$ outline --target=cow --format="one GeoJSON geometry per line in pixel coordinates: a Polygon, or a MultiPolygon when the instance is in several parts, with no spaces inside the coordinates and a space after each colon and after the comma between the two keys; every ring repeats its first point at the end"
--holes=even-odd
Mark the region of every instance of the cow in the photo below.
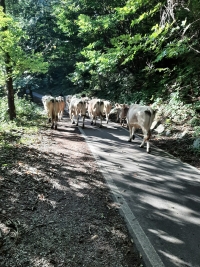
{"type": "Polygon", "coordinates": [[[129,105],[125,104],[122,104],[116,103],[113,109],[111,109],[110,114],[111,115],[112,115],[114,121],[116,122],[120,122],[121,125],[124,126],[124,122],[126,119],[127,113],[129,109],[129,105]]]}
{"type": "Polygon", "coordinates": [[[69,107],[72,97],[72,95],[66,95],[68,96],[64,96],[66,107],[65,105],[65,109],[68,113],[69,111],[69,107]]]}
{"type": "Polygon", "coordinates": [[[151,136],[151,133],[150,128],[152,123],[155,117],[156,111],[154,111],[151,107],[147,106],[143,106],[136,104],[132,104],[129,108],[127,115],[127,123],[129,130],[130,137],[129,137],[128,141],[131,142],[131,140],[135,138],[134,133],[136,128],[141,128],[144,136],[141,144],[140,147],[144,147],[145,142],[147,142],[147,153],[151,152],[150,151],[150,145],[149,141],[151,136]]]}
{"type": "Polygon", "coordinates": [[[63,96],[59,95],[61,96],[56,97],[56,99],[58,102],[59,110],[58,115],[58,119],[61,120],[63,119],[63,115],[66,104],[63,96]]]}
{"type": "Polygon", "coordinates": [[[47,112],[49,120],[50,123],[51,121],[51,129],[55,128],[56,131],[57,129],[58,116],[59,110],[59,105],[58,100],[55,100],[57,99],[51,96],[45,96],[43,99],[44,107],[47,112]]]}
{"type": "Polygon", "coordinates": [[[51,120],[50,115],[48,111],[47,105],[46,104],[46,100],[50,98],[53,98],[50,94],[48,95],[42,96],[42,101],[44,108],[45,111],[48,117],[48,121],[50,124],[51,120]]]}
{"type": "Polygon", "coordinates": [[[86,115],[87,105],[87,101],[84,100],[76,97],[72,97],[69,107],[69,116],[71,120],[72,124],[74,124],[74,120],[76,119],[76,126],[78,126],[79,118],[79,116],[82,116],[83,118],[82,128],[84,128],[85,117],[86,115]]]}
{"type": "Polygon", "coordinates": [[[104,101],[100,99],[91,99],[88,103],[88,112],[89,116],[91,119],[91,125],[96,125],[96,122],[97,116],[99,117],[101,121],[99,126],[101,129],[102,125],[103,116],[104,108],[104,101]]]}
{"type": "Polygon", "coordinates": [[[117,122],[119,121],[122,126],[124,126],[124,122],[126,119],[127,114],[129,109],[129,105],[125,104],[116,104],[115,107],[116,105],[117,115],[117,122]]]}
{"type": "Polygon", "coordinates": [[[112,103],[111,105],[110,101],[105,100],[103,101],[104,103],[104,112],[106,116],[106,121],[108,124],[109,115],[111,111],[112,107],[112,103]]]}

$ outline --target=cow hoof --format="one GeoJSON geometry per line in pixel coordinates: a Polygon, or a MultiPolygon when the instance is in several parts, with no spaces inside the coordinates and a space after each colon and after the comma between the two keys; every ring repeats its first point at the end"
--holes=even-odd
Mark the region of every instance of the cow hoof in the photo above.
{"type": "Polygon", "coordinates": [[[102,128],[102,125],[99,125],[99,128],[102,128]]]}
{"type": "Polygon", "coordinates": [[[135,139],[135,135],[133,135],[132,137],[133,141],[135,139]]]}
{"type": "Polygon", "coordinates": [[[91,125],[93,125],[93,122],[91,120],[91,125]]]}
{"type": "Polygon", "coordinates": [[[85,128],[83,124],[82,129],[84,129],[85,128]]]}
{"type": "Polygon", "coordinates": [[[131,139],[128,139],[128,142],[131,142],[131,139]]]}
{"type": "Polygon", "coordinates": [[[72,124],[75,124],[74,120],[73,122],[72,120],[72,124]]]}
{"type": "Polygon", "coordinates": [[[57,130],[57,124],[55,127],[55,130],[57,130]]]}
{"type": "Polygon", "coordinates": [[[53,126],[51,126],[51,129],[53,129],[53,126]]]}
{"type": "Polygon", "coordinates": [[[49,117],[48,122],[49,123],[51,123],[51,119],[49,117]]]}

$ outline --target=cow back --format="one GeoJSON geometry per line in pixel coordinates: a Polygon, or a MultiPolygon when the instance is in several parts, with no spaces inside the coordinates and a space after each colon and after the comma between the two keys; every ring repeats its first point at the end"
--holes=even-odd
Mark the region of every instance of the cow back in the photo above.
{"type": "Polygon", "coordinates": [[[84,116],[86,113],[87,105],[86,101],[83,100],[78,98],[73,97],[71,100],[69,108],[71,111],[77,113],[75,114],[79,114],[81,112],[84,116]]]}
{"type": "Polygon", "coordinates": [[[153,121],[155,117],[155,112],[151,107],[147,106],[141,106],[137,104],[134,104],[130,106],[130,107],[127,114],[127,118],[128,124],[144,128],[147,130],[149,130],[153,121]]]}
{"type": "Polygon", "coordinates": [[[93,99],[89,101],[88,106],[88,111],[90,115],[97,116],[103,116],[104,108],[104,101],[100,99],[93,99]]]}
{"type": "Polygon", "coordinates": [[[105,100],[104,103],[104,111],[107,115],[108,114],[111,112],[112,106],[110,102],[110,101],[105,100]]]}

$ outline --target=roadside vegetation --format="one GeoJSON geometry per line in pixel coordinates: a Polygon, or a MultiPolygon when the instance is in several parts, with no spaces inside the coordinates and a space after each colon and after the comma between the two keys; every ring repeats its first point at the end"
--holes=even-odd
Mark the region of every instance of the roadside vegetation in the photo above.
{"type": "MultiPolygon", "coordinates": [[[[2,97],[0,101],[0,108],[1,112],[0,117],[0,149],[9,149],[15,146],[22,144],[30,143],[31,137],[35,139],[40,128],[45,126],[45,122],[46,122],[44,114],[42,112],[42,108],[36,104],[25,98],[20,98],[15,94],[16,111],[18,115],[15,119],[11,121],[9,117],[7,105],[7,97],[2,97]]],[[[5,161],[2,157],[0,161],[5,161]]],[[[3,162],[3,165],[6,165],[6,162],[3,162]]],[[[34,142],[34,140],[31,141],[34,142]]]]}

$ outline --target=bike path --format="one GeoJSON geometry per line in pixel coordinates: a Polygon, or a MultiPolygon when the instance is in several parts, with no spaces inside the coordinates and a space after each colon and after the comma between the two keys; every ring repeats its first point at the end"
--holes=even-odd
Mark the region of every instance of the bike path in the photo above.
{"type": "Polygon", "coordinates": [[[139,147],[141,140],[138,136],[132,143],[127,142],[129,134],[126,129],[117,124],[109,122],[109,124],[103,123],[103,128],[98,128],[98,121],[96,126],[91,126],[89,120],[86,120],[85,129],[79,128],[99,165],[100,170],[104,176],[113,194],[115,201],[124,217],[134,241],[144,260],[146,267],[200,267],[200,172],[195,168],[182,162],[154,146],[151,146],[151,153],[147,154],[146,150],[139,147]]]}

